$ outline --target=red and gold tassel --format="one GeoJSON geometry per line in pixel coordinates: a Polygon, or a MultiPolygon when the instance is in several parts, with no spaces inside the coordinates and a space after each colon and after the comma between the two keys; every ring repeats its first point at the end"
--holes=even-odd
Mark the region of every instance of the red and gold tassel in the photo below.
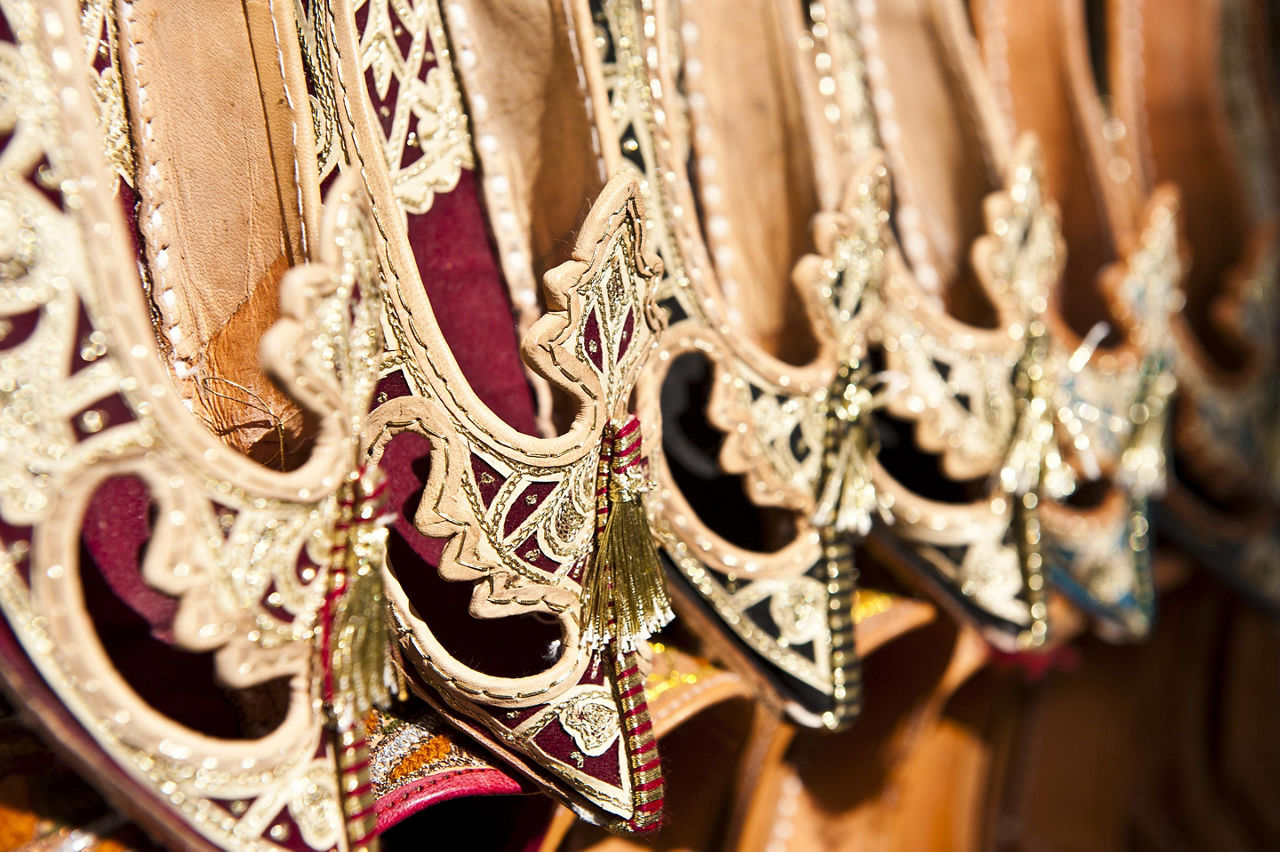
{"type": "Polygon", "coordinates": [[[642,503],[642,494],[651,487],[645,473],[639,420],[632,414],[620,423],[614,421],[606,426],[597,474],[597,520],[595,553],[583,582],[583,639],[588,648],[605,660],[605,667],[619,703],[626,754],[633,781],[633,811],[626,823],[627,832],[650,833],[661,826],[665,788],[652,722],[648,712],[638,647],[673,618],[662,567],[642,503]],[[610,645],[613,653],[602,653],[610,645]]]}
{"type": "Polygon", "coordinates": [[[331,732],[349,846],[353,850],[377,849],[373,788],[368,776],[368,757],[364,719],[373,706],[387,706],[396,685],[396,673],[390,654],[390,637],[382,579],[380,551],[385,547],[384,481],[377,473],[360,471],[351,475],[341,494],[328,575],[328,590],[320,612],[322,695],[326,723],[331,732]]]}
{"type": "Polygon", "coordinates": [[[640,422],[633,414],[620,423],[614,420],[606,427],[597,478],[597,539],[593,563],[589,564],[583,583],[583,639],[588,647],[597,652],[612,644],[617,656],[633,650],[673,618],[662,567],[642,501],[642,495],[652,487],[643,464],[640,422]]]}

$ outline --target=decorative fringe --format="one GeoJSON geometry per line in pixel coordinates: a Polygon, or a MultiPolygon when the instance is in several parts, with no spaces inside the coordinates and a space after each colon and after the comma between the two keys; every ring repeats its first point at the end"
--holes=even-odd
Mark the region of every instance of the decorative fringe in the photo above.
{"type": "Polygon", "coordinates": [[[386,707],[398,682],[390,651],[390,637],[381,569],[388,517],[383,514],[385,482],[377,472],[367,473],[363,470],[353,473],[342,489],[328,575],[329,588],[320,612],[322,695],[326,724],[330,728],[350,850],[376,849],[376,815],[373,805],[373,790],[368,778],[368,755],[364,719],[373,706],[386,707]]]}
{"type": "Polygon", "coordinates": [[[844,363],[841,367],[824,403],[827,433],[814,522],[817,527],[843,534],[854,533],[864,537],[870,531],[873,513],[877,508],[876,495],[867,462],[870,445],[870,426],[865,421],[875,403],[871,389],[859,380],[860,372],[856,363],[844,363]]]}
{"type": "Polygon", "coordinates": [[[1016,383],[1021,399],[1017,426],[1005,462],[1000,471],[1000,483],[1005,492],[1014,496],[1032,494],[1060,499],[1072,494],[1076,484],[1074,471],[1061,454],[1057,446],[1054,416],[1052,407],[1053,387],[1044,367],[1047,359],[1048,342],[1041,322],[1035,321],[1038,330],[1033,332],[1017,374],[1016,383]]]}
{"type": "Polygon", "coordinates": [[[1136,426],[1122,455],[1117,480],[1133,497],[1146,498],[1164,493],[1167,470],[1164,444],[1168,414],[1168,402],[1176,386],[1176,381],[1171,372],[1166,369],[1159,358],[1147,358],[1143,365],[1144,377],[1142,390],[1131,414],[1136,426]]]}
{"type": "Polygon", "coordinates": [[[620,425],[611,421],[605,432],[597,478],[597,540],[593,562],[589,563],[583,582],[583,642],[596,653],[612,643],[617,656],[637,649],[641,643],[672,620],[673,616],[662,567],[642,501],[642,494],[651,488],[641,457],[641,434],[639,420],[631,414],[620,425]]]}

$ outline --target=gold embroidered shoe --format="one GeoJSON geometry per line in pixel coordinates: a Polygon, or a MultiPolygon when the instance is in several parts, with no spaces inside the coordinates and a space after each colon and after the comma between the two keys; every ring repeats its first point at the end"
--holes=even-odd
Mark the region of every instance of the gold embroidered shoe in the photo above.
{"type": "Polygon", "coordinates": [[[1142,185],[1172,180],[1182,191],[1190,265],[1185,282],[1186,306],[1173,330],[1177,392],[1171,424],[1173,447],[1166,522],[1158,526],[1176,543],[1269,610],[1280,608],[1280,535],[1277,531],[1276,425],[1280,402],[1276,371],[1280,323],[1276,314],[1277,272],[1280,262],[1274,197],[1266,204],[1252,188],[1273,179],[1272,163],[1240,152],[1233,141],[1228,113],[1257,111],[1247,70],[1232,66],[1232,33],[1244,11],[1242,2],[1206,4],[1175,2],[1163,5],[1159,14],[1137,3],[1118,2],[1107,5],[1109,77],[1123,149],[1142,185]]]}
{"type": "Polygon", "coordinates": [[[1085,7],[1078,2],[1012,3],[993,0],[971,5],[988,72],[1011,124],[1037,133],[1045,146],[1047,187],[1061,209],[1068,251],[1062,280],[1048,301],[1046,370],[1057,392],[1049,401],[1062,454],[1070,460],[1080,485],[1070,501],[1044,501],[1042,517],[1046,561],[1054,587],[1098,619],[1109,635],[1139,637],[1150,629],[1155,608],[1148,499],[1163,492],[1165,429],[1168,401],[1173,391],[1171,317],[1181,306],[1177,195],[1166,187],[1144,198],[1135,181],[1132,166],[1106,138],[1117,126],[1107,122],[1093,78],[1085,7]]]}
{"type": "MultiPolygon", "coordinates": [[[[748,679],[720,668],[703,659],[679,652],[661,642],[654,642],[652,667],[644,683],[652,719],[663,751],[664,778],[667,786],[666,815],[660,841],[667,848],[707,849],[731,847],[727,840],[736,796],[756,776],[762,746],[766,747],[784,724],[759,703],[748,679]],[[708,765],[720,767],[723,771],[707,773],[708,765]]],[[[541,839],[542,849],[616,849],[623,845],[598,827],[587,825],[562,808],[557,810],[541,839]]],[[[624,848],[652,848],[641,844],[627,844],[624,848]]]]}
{"type": "Polygon", "coordinates": [[[376,382],[377,294],[304,267],[317,232],[315,194],[304,189],[311,155],[292,130],[307,124],[298,52],[273,34],[293,31],[292,8],[263,2],[201,4],[200,9],[154,0],[109,4],[0,2],[0,311],[5,316],[0,375],[3,488],[0,492],[0,676],[16,703],[116,805],[167,845],[183,848],[368,849],[374,826],[361,759],[361,716],[389,687],[374,479],[361,474],[359,432],[376,382]],[[264,453],[262,465],[237,449],[264,453]]]}
{"type": "Polygon", "coordinates": [[[854,543],[868,530],[876,505],[868,474],[870,412],[886,394],[865,358],[866,318],[875,311],[885,270],[886,176],[882,163],[870,156],[857,173],[838,174],[824,124],[815,123],[816,79],[798,48],[803,22],[789,4],[764,0],[751,6],[673,2],[603,2],[595,8],[599,46],[605,61],[622,151],[644,183],[665,272],[658,295],[670,323],[636,393],[645,422],[662,419],[663,441],[651,460],[658,486],[647,499],[669,566],[677,606],[714,653],[754,679],[766,700],[803,726],[837,729],[853,720],[861,703],[854,632],[854,543]]]}
{"type": "Polygon", "coordinates": [[[1042,315],[1062,257],[1056,210],[1043,196],[1040,158],[1033,139],[1008,144],[961,5],[946,0],[877,4],[836,1],[808,6],[812,61],[818,70],[823,116],[832,123],[839,152],[849,170],[876,145],[882,146],[894,184],[893,237],[886,251],[888,272],[880,311],[871,322],[872,362],[905,377],[905,386],[877,416],[881,449],[871,467],[877,499],[894,520],[890,528],[873,532],[872,544],[891,561],[914,565],[916,575],[954,611],[977,623],[990,641],[1005,649],[1038,645],[1046,640],[1048,609],[1039,503],[1043,495],[1069,490],[1066,467],[1054,444],[1043,364],[1046,330],[1042,315]]]}
{"type": "Polygon", "coordinates": [[[650,298],[658,263],[646,250],[644,209],[633,180],[614,176],[616,156],[600,145],[612,132],[589,36],[559,4],[532,1],[495,8],[461,2],[329,2],[309,3],[310,83],[337,171],[359,176],[367,197],[358,228],[364,275],[387,278],[383,320],[387,335],[377,402],[365,435],[370,459],[385,472],[395,520],[390,533],[387,581],[401,655],[412,692],[587,819],[623,831],[649,831],[659,824],[664,784],[643,691],[645,638],[670,617],[657,558],[639,501],[648,486],[638,421],[628,413],[631,389],[658,327],[650,298]],[[556,403],[541,425],[563,431],[539,435],[520,360],[555,394],[556,403]],[[517,347],[505,293],[509,287],[519,312],[536,315],[517,347]]]}

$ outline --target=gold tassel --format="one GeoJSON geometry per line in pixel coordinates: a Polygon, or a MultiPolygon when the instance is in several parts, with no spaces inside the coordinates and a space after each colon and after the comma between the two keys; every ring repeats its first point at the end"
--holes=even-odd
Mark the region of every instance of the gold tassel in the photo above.
{"type": "Polygon", "coordinates": [[[349,848],[355,852],[372,852],[377,849],[377,820],[372,786],[369,781],[365,718],[374,706],[387,707],[398,679],[390,651],[390,637],[381,569],[386,537],[383,492],[386,483],[377,471],[353,473],[343,487],[328,576],[329,587],[320,616],[323,704],[343,797],[344,820],[349,848]]]}
{"type": "Polygon", "coordinates": [[[1164,446],[1169,399],[1176,386],[1176,381],[1171,372],[1149,359],[1144,365],[1144,391],[1130,412],[1135,428],[1121,457],[1121,466],[1117,479],[1135,498],[1146,498],[1163,494],[1166,476],[1166,460],[1164,446]]]}
{"type": "Polygon", "coordinates": [[[597,539],[594,557],[583,580],[583,640],[594,652],[614,643],[617,656],[633,650],[673,619],[662,566],[641,498],[652,486],[642,468],[640,424],[633,414],[620,424],[612,423],[606,429],[597,479],[597,539]]]}
{"type": "Polygon", "coordinates": [[[827,430],[824,442],[822,471],[814,519],[815,526],[829,528],[840,534],[856,533],[863,537],[869,532],[877,503],[868,465],[870,424],[866,421],[876,401],[857,363],[844,363],[841,367],[824,403],[827,430]]]}
{"type": "Polygon", "coordinates": [[[329,675],[326,702],[333,723],[346,727],[365,716],[373,706],[386,707],[397,685],[390,650],[390,633],[385,611],[386,603],[380,566],[382,562],[380,555],[385,546],[386,532],[382,516],[382,478],[373,474],[353,474],[343,498],[343,510],[330,580],[331,585],[325,613],[328,617],[326,650],[329,675]]]}
{"type": "Polygon", "coordinates": [[[1017,372],[1016,385],[1021,397],[1017,426],[999,477],[1002,488],[1011,496],[1031,494],[1059,499],[1065,498],[1076,489],[1075,473],[1058,450],[1052,404],[1054,388],[1044,366],[1048,353],[1047,333],[1040,320],[1032,322],[1027,348],[1017,372]]]}

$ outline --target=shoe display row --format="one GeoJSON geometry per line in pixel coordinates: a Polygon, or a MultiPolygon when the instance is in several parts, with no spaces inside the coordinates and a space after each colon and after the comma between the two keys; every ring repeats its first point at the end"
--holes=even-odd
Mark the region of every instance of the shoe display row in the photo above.
{"type": "Polygon", "coordinates": [[[998,846],[1251,849],[1280,842],[1275,816],[1280,585],[1280,106],[1275,9],[1259,0],[813,0],[504,0],[0,0],[0,684],[4,691],[0,836],[35,847],[331,850],[467,843],[474,848],[974,849],[998,846]]]}

